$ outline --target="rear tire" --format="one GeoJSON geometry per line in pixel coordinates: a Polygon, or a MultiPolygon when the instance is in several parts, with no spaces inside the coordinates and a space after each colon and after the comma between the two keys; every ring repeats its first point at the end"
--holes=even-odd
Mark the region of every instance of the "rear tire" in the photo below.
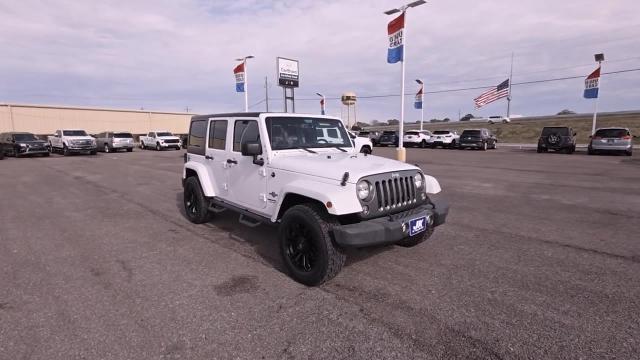
{"type": "Polygon", "coordinates": [[[157,143],[156,146],[156,151],[161,151],[162,149],[159,143],[157,143]]]}
{"type": "Polygon", "coordinates": [[[183,203],[187,219],[193,223],[200,224],[210,221],[211,215],[208,210],[209,202],[205,197],[199,181],[197,177],[193,176],[186,179],[183,194],[183,203]]]}
{"type": "Polygon", "coordinates": [[[105,153],[109,153],[110,152],[110,148],[109,148],[108,144],[104,144],[104,151],[105,153]]]}
{"type": "Polygon", "coordinates": [[[142,150],[146,149],[144,142],[141,141],[140,144],[140,149],[144,149],[142,150]]]}
{"type": "Polygon", "coordinates": [[[127,148],[127,152],[133,152],[133,148],[127,148]]]}
{"type": "Polygon", "coordinates": [[[280,250],[283,261],[291,277],[295,280],[308,286],[317,286],[336,276],[341,270],[347,257],[342,250],[334,245],[332,237],[332,229],[339,224],[336,219],[330,216],[322,206],[317,204],[303,204],[294,206],[287,210],[283,216],[279,231],[280,250]]]}
{"type": "Polygon", "coordinates": [[[483,142],[482,149],[481,147],[482,151],[486,151],[488,148],[488,146],[486,142],[483,142]]]}

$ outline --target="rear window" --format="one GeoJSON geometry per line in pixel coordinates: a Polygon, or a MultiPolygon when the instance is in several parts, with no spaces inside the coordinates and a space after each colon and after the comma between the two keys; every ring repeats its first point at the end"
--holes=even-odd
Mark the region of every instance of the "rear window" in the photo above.
{"type": "Polygon", "coordinates": [[[598,137],[609,138],[619,138],[623,137],[628,136],[630,135],[629,131],[625,129],[599,129],[601,130],[597,130],[594,136],[598,137]]]}
{"type": "Polygon", "coordinates": [[[125,138],[130,139],[128,138],[133,138],[132,134],[128,133],[114,133],[113,136],[115,138],[125,138]]]}
{"type": "Polygon", "coordinates": [[[404,134],[408,135],[419,135],[421,134],[417,131],[409,131],[404,134]]]}
{"type": "Polygon", "coordinates": [[[555,134],[561,136],[569,136],[569,129],[565,127],[544,127],[542,131],[542,136],[547,136],[553,134],[555,134]]]}
{"type": "Polygon", "coordinates": [[[481,130],[465,130],[462,132],[462,136],[480,136],[481,134],[481,130]]]}
{"type": "Polygon", "coordinates": [[[395,131],[383,131],[383,135],[394,135],[396,134],[395,131]]]}
{"type": "Polygon", "coordinates": [[[436,130],[438,131],[434,131],[433,134],[438,135],[446,135],[450,133],[450,131],[446,130],[436,130]]]}

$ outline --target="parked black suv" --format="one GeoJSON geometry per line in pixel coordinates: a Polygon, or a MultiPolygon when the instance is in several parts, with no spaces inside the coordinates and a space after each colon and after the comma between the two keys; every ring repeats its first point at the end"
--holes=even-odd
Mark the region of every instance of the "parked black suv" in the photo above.
{"type": "Polygon", "coordinates": [[[33,134],[25,132],[9,132],[0,134],[0,152],[4,155],[19,157],[40,154],[44,156],[49,156],[49,150],[45,141],[39,139],[33,134]]]}
{"type": "Polygon", "coordinates": [[[460,136],[459,143],[459,149],[464,149],[469,148],[480,149],[484,151],[488,149],[496,149],[498,140],[488,129],[483,128],[481,129],[465,129],[460,136]]]}
{"type": "Polygon", "coordinates": [[[571,155],[576,150],[576,131],[575,133],[571,127],[544,127],[539,138],[537,149],[538,153],[546,152],[549,150],[561,151],[571,155]]]}
{"type": "Polygon", "coordinates": [[[384,131],[381,135],[378,140],[378,145],[381,146],[390,146],[388,145],[398,146],[399,142],[399,138],[397,132],[393,131],[384,131]]]}

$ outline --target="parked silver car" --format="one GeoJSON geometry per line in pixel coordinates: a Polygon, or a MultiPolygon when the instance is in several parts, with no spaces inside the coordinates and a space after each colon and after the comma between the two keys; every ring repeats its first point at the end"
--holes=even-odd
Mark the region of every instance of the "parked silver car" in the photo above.
{"type": "Polygon", "coordinates": [[[633,146],[633,139],[637,136],[633,136],[628,128],[615,128],[603,128],[597,129],[595,133],[590,138],[590,142],[588,148],[588,154],[591,155],[608,152],[622,152],[628,156],[632,156],[633,146]]]}
{"type": "Polygon", "coordinates": [[[119,150],[124,149],[128,152],[132,152],[134,145],[134,139],[132,134],[128,132],[103,132],[95,136],[96,140],[97,148],[99,151],[110,152],[116,152],[119,150]]]}

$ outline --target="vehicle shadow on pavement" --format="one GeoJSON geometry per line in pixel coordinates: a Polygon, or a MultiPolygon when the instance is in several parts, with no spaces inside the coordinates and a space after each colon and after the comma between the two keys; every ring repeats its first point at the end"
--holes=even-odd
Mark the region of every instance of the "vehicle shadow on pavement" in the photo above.
{"type": "MultiPolygon", "coordinates": [[[[253,228],[242,224],[238,222],[238,214],[228,210],[221,213],[215,214],[209,222],[203,225],[209,227],[211,232],[216,235],[214,239],[209,240],[214,243],[244,256],[268,264],[281,273],[287,274],[279,252],[278,235],[277,227],[263,224],[253,228]]],[[[345,250],[347,257],[345,269],[354,264],[394,248],[394,245],[380,246],[345,250]]],[[[176,206],[181,214],[186,220],[186,215],[183,204],[183,195],[180,191],[176,196],[176,206]]]]}

